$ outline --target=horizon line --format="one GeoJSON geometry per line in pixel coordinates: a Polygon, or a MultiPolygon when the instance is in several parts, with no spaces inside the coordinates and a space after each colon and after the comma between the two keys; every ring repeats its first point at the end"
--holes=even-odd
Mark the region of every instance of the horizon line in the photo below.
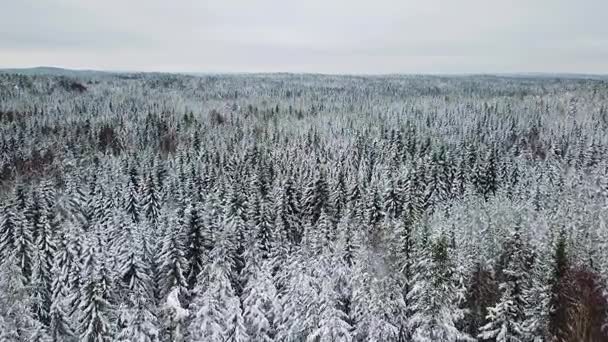
{"type": "Polygon", "coordinates": [[[80,72],[93,72],[113,74],[169,74],[194,76],[217,75],[278,75],[282,74],[293,75],[339,76],[368,77],[409,76],[459,76],[463,77],[470,76],[497,76],[501,77],[516,76],[521,76],[558,77],[562,76],[571,77],[608,77],[608,73],[572,72],[532,71],[502,72],[397,72],[383,73],[361,72],[334,73],[330,72],[298,71],[171,71],[149,70],[114,69],[94,68],[78,68],[50,65],[35,65],[37,66],[15,67],[4,67],[0,66],[0,72],[36,71],[36,69],[56,69],[57,71],[80,72]]]}

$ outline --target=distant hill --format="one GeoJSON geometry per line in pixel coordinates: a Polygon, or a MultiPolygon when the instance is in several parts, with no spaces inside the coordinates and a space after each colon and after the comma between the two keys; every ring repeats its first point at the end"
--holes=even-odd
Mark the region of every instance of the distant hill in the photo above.
{"type": "Polygon", "coordinates": [[[39,66],[41,67],[24,68],[20,68],[0,69],[0,73],[20,74],[25,75],[39,75],[62,76],[71,77],[94,76],[98,76],[111,74],[111,72],[100,71],[94,70],[87,70],[67,69],[56,67],[39,66]]]}

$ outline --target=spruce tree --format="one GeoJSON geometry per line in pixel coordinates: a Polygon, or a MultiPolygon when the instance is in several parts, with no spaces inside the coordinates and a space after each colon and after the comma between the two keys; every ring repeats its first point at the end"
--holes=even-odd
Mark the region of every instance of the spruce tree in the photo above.
{"type": "Polygon", "coordinates": [[[160,192],[152,175],[149,175],[144,185],[143,192],[143,200],[142,202],[145,215],[148,220],[151,224],[156,225],[159,223],[160,212],[161,208],[161,201],[160,192]]]}
{"type": "Polygon", "coordinates": [[[13,250],[15,245],[17,233],[25,223],[25,218],[21,215],[17,206],[16,199],[9,199],[1,209],[2,213],[0,216],[0,258],[4,259],[9,257],[13,250]]]}
{"type": "Polygon", "coordinates": [[[0,261],[0,341],[26,341],[34,337],[36,332],[40,327],[40,323],[36,321],[31,312],[32,299],[28,290],[26,280],[22,272],[22,268],[18,265],[18,261],[13,254],[0,261]]]}
{"type": "Polygon", "coordinates": [[[188,262],[188,269],[186,275],[189,290],[194,289],[198,277],[204,268],[208,257],[207,247],[208,241],[206,241],[202,215],[196,205],[191,205],[187,211],[186,228],[185,257],[188,262]]]}
{"type": "Polygon", "coordinates": [[[459,293],[464,291],[458,281],[455,266],[450,258],[447,239],[441,235],[435,242],[426,245],[418,254],[416,267],[417,271],[412,287],[408,295],[408,300],[411,304],[409,310],[413,313],[408,319],[408,324],[411,334],[412,341],[464,341],[473,339],[459,329],[459,323],[464,317],[464,311],[461,306],[459,293]]]}
{"type": "Polygon", "coordinates": [[[91,270],[84,276],[80,297],[79,308],[81,312],[79,332],[79,337],[80,341],[93,342],[112,341],[112,334],[110,316],[109,289],[105,267],[102,265],[103,261],[99,260],[101,256],[98,251],[93,251],[93,258],[91,270]]]}
{"type": "Polygon", "coordinates": [[[139,187],[139,183],[137,171],[133,166],[129,172],[129,179],[127,187],[126,196],[126,205],[125,209],[127,213],[135,224],[140,221],[140,215],[141,207],[140,209],[139,187]]]}
{"type": "Polygon", "coordinates": [[[220,258],[216,258],[207,272],[208,276],[208,280],[200,280],[195,291],[196,295],[194,300],[190,307],[192,313],[192,317],[188,329],[188,336],[190,340],[221,341],[228,341],[243,342],[248,339],[243,321],[242,313],[240,305],[240,301],[235,294],[230,281],[228,277],[226,265],[220,258]]]}
{"type": "Polygon", "coordinates": [[[164,226],[165,231],[159,256],[159,275],[160,297],[164,299],[173,289],[177,288],[179,293],[185,294],[187,287],[186,271],[187,269],[187,261],[184,255],[184,249],[182,245],[183,239],[181,236],[180,227],[176,225],[174,219],[166,220],[164,226]]]}
{"type": "Polygon", "coordinates": [[[51,292],[51,302],[49,314],[49,335],[54,342],[75,340],[75,335],[74,327],[70,319],[68,309],[69,301],[71,294],[70,271],[72,264],[76,262],[69,250],[67,238],[65,232],[61,232],[57,241],[57,252],[53,261],[53,266],[51,270],[52,277],[51,292]]]}
{"type": "Polygon", "coordinates": [[[243,292],[243,317],[248,334],[254,341],[268,342],[273,341],[273,337],[275,333],[275,315],[277,314],[278,298],[277,290],[272,280],[271,268],[271,264],[267,262],[259,267],[253,278],[249,280],[243,292]]]}
{"type": "Polygon", "coordinates": [[[527,279],[528,271],[528,265],[527,254],[519,230],[517,228],[507,243],[505,253],[506,262],[502,271],[504,275],[502,281],[499,285],[499,289],[501,294],[498,303],[494,306],[488,309],[487,323],[480,328],[480,332],[478,336],[481,340],[495,340],[498,342],[516,342],[523,341],[526,336],[525,322],[525,313],[526,303],[524,292],[528,287],[527,279]]]}
{"type": "Polygon", "coordinates": [[[304,209],[305,219],[310,221],[314,225],[320,217],[322,209],[329,209],[329,188],[323,171],[318,171],[307,187],[304,196],[304,209]]]}

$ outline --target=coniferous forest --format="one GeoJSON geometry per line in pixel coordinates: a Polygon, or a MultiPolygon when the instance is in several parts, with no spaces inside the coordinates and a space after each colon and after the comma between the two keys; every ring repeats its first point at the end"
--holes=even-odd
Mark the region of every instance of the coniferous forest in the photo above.
{"type": "Polygon", "coordinates": [[[4,74],[0,76],[0,341],[255,341],[304,341],[315,342],[390,341],[608,342],[608,81],[600,78],[459,76],[334,76],[286,74],[202,75],[84,73],[68,76],[4,74]]]}

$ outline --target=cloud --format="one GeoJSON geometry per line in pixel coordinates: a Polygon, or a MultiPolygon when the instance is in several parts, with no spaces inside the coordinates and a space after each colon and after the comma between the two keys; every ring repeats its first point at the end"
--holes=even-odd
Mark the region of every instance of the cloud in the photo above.
{"type": "Polygon", "coordinates": [[[73,0],[19,1],[1,0],[3,10],[0,14],[0,67],[18,67],[42,65],[120,70],[217,72],[240,71],[281,71],[347,73],[460,73],[477,72],[575,72],[608,73],[608,28],[603,17],[608,10],[608,2],[601,0],[583,0],[576,2],[565,0],[508,1],[378,0],[372,1],[350,0],[313,0],[294,2],[275,0],[230,0],[218,1],[178,0],[172,1],[150,0],[123,0],[87,1],[73,0]]]}

